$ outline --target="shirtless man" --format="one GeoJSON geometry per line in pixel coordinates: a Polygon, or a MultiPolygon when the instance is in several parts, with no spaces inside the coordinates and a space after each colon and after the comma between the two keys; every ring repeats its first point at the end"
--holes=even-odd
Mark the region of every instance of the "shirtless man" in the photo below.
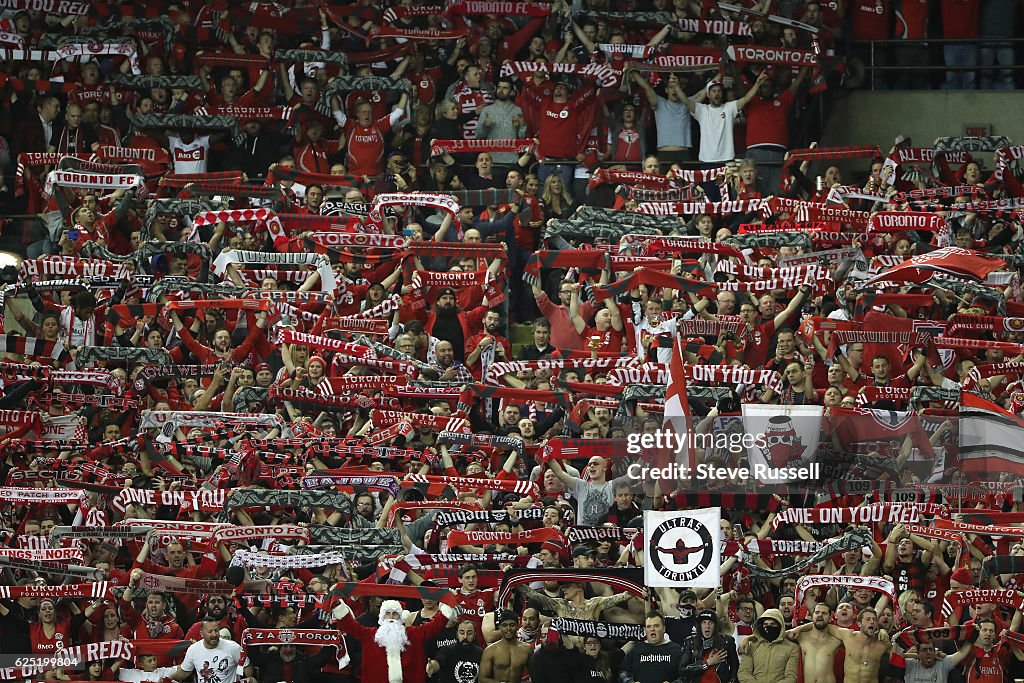
{"type": "Polygon", "coordinates": [[[479,683],[520,683],[533,648],[518,639],[519,618],[512,610],[503,610],[498,617],[498,624],[502,639],[488,646],[484,651],[480,662],[479,683]]]}
{"type": "MultiPolygon", "coordinates": [[[[888,635],[880,631],[877,622],[877,614],[874,608],[866,608],[857,616],[861,631],[854,631],[829,624],[825,630],[831,636],[840,640],[845,647],[844,676],[845,683],[875,683],[878,679],[880,663],[883,656],[887,657],[891,646],[888,639],[888,635]]],[[[803,633],[817,628],[816,624],[811,623],[797,628],[787,633],[787,637],[796,640],[803,633]]],[[[818,678],[819,681],[834,680],[830,670],[825,678],[818,678]]],[[[827,661],[827,667],[831,669],[831,656],[822,661],[827,661]]],[[[805,659],[805,678],[807,664],[805,659]]]]}
{"type": "Polygon", "coordinates": [[[804,679],[804,683],[836,683],[833,665],[835,653],[843,643],[839,638],[829,633],[831,611],[827,604],[819,603],[813,608],[811,623],[788,631],[786,637],[800,645],[804,679]]]}

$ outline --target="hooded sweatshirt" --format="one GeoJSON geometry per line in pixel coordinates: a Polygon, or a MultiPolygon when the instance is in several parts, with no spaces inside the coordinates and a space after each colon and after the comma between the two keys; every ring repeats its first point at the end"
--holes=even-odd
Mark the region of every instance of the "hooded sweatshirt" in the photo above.
{"type": "Polygon", "coordinates": [[[785,623],[781,612],[777,609],[767,609],[754,623],[754,634],[746,640],[747,654],[741,660],[739,670],[739,683],[796,683],[799,654],[799,645],[785,639],[785,623]],[[770,634],[766,631],[777,631],[770,634]]]}

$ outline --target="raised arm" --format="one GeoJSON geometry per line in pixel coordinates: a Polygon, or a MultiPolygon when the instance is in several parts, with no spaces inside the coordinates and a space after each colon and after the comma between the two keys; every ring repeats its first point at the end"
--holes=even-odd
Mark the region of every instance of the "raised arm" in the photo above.
{"type": "Polygon", "coordinates": [[[758,76],[754,83],[748,90],[745,95],[736,101],[737,111],[741,111],[756,94],[762,84],[768,80],[768,76],[767,71],[762,71],[758,76]]]}
{"type": "Polygon", "coordinates": [[[774,323],[777,330],[780,327],[800,308],[810,292],[810,287],[807,285],[802,285],[799,289],[797,294],[790,302],[785,309],[775,316],[774,323]]]}
{"type": "Polygon", "coordinates": [[[644,94],[652,108],[652,109],[656,109],[658,104],[658,96],[648,82],[638,71],[634,71],[632,75],[633,83],[637,85],[644,93],[644,94]]]}
{"type": "Polygon", "coordinates": [[[570,302],[569,313],[570,319],[577,334],[582,334],[586,326],[582,317],[579,313],[580,303],[580,293],[581,285],[577,283],[571,285],[572,289],[570,302]]]}

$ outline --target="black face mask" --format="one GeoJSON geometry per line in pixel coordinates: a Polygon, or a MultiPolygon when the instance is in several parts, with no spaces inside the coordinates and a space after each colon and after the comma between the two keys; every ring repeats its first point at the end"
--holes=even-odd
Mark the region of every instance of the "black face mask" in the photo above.
{"type": "Polygon", "coordinates": [[[695,606],[691,605],[684,604],[684,605],[679,606],[680,617],[685,619],[689,618],[693,616],[695,611],[695,606]]]}
{"type": "Polygon", "coordinates": [[[762,624],[761,629],[763,632],[766,639],[770,642],[777,640],[780,635],[782,630],[782,626],[773,620],[765,620],[762,624]]]}

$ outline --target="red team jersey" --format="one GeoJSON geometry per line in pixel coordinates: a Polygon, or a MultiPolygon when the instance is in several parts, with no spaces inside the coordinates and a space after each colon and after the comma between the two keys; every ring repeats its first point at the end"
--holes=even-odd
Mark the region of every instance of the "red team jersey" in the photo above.
{"type": "Polygon", "coordinates": [[[347,161],[348,172],[354,176],[375,176],[382,173],[385,142],[384,137],[393,128],[389,114],[379,118],[369,126],[360,126],[355,119],[350,119],[346,122],[345,131],[345,137],[348,146],[347,161]]]}

